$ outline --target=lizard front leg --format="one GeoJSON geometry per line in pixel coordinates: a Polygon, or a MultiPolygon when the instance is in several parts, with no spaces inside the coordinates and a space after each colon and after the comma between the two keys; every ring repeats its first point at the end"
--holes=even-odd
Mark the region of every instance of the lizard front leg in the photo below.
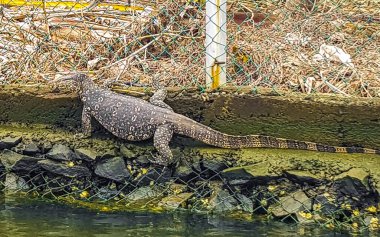
{"type": "Polygon", "coordinates": [[[92,128],[91,123],[91,117],[90,108],[86,106],[83,106],[82,115],[82,133],[76,136],[79,137],[83,138],[87,137],[90,137],[91,135],[92,128]]]}
{"type": "Polygon", "coordinates": [[[173,156],[169,146],[169,143],[173,135],[173,130],[170,124],[166,124],[158,127],[157,128],[154,134],[153,140],[154,146],[157,150],[160,156],[156,157],[157,160],[151,162],[156,163],[162,165],[167,166],[169,165],[173,158],[173,156]]]}
{"type": "Polygon", "coordinates": [[[168,109],[172,111],[174,110],[168,105],[164,102],[164,101],[166,97],[167,93],[166,89],[158,89],[150,99],[150,103],[156,106],[168,109]]]}

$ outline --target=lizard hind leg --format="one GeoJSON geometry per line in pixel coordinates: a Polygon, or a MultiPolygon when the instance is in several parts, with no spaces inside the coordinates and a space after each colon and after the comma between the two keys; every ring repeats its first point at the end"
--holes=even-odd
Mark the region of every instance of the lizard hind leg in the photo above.
{"type": "Polygon", "coordinates": [[[165,89],[158,89],[150,99],[149,102],[154,105],[159,107],[167,109],[173,111],[173,109],[168,105],[164,102],[165,98],[166,98],[167,92],[165,89]]]}
{"type": "Polygon", "coordinates": [[[173,155],[170,149],[169,144],[170,141],[173,135],[173,130],[170,124],[167,124],[157,127],[153,139],[154,146],[157,150],[159,154],[156,156],[154,161],[151,162],[162,165],[167,166],[170,164],[173,159],[173,155]]]}

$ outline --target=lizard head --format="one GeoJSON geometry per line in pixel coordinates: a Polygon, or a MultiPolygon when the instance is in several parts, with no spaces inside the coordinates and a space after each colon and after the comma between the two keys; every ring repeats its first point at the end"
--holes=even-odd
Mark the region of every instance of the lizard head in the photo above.
{"type": "Polygon", "coordinates": [[[86,86],[89,86],[93,84],[92,80],[85,74],[81,73],[73,73],[75,74],[70,74],[63,76],[62,76],[55,80],[51,81],[52,83],[55,82],[72,81],[74,82],[74,86],[80,91],[78,92],[82,92],[86,86]]]}
{"type": "Polygon", "coordinates": [[[77,74],[72,74],[60,77],[58,80],[59,81],[66,81],[71,80],[75,82],[79,86],[83,86],[83,83],[89,80],[89,77],[85,74],[79,73],[75,73],[77,74]]]}

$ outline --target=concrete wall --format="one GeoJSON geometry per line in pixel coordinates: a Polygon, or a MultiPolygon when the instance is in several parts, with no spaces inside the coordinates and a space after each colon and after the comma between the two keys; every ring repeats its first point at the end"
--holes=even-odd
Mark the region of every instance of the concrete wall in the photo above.
{"type": "MultiPolygon", "coordinates": [[[[238,94],[226,88],[224,92],[217,92],[200,94],[198,90],[190,89],[185,91],[170,89],[167,102],[177,112],[183,114],[220,131],[232,134],[261,134],[294,139],[311,141],[334,145],[356,145],[376,148],[380,148],[380,98],[346,98],[334,95],[330,96],[317,94],[309,95],[290,93],[281,95],[270,91],[261,90],[259,94],[250,93],[249,89],[243,87],[238,94]]],[[[7,123],[45,124],[72,130],[80,127],[81,104],[76,95],[66,88],[30,87],[8,86],[0,89],[0,122],[7,123]]],[[[131,88],[127,90],[114,87],[115,91],[141,97],[147,99],[151,93],[138,88],[131,88]]]]}

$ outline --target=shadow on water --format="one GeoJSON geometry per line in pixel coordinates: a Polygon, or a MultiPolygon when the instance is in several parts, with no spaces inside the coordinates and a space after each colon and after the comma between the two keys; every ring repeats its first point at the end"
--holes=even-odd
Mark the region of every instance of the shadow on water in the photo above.
{"type": "Polygon", "coordinates": [[[72,208],[62,204],[0,196],[0,236],[20,237],[25,236],[84,236],[88,237],[131,236],[295,236],[299,235],[306,236],[347,236],[342,234],[332,232],[325,229],[319,228],[288,224],[277,222],[264,222],[259,220],[250,222],[229,219],[221,217],[214,217],[203,215],[179,213],[130,213],[126,212],[120,213],[99,213],[81,208],[72,208]]]}

